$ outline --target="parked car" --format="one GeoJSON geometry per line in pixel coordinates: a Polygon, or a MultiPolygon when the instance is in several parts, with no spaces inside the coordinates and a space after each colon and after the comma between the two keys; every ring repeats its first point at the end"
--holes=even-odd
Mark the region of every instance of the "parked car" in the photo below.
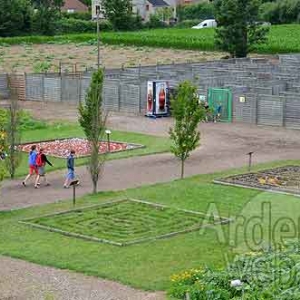
{"type": "Polygon", "coordinates": [[[203,21],[197,25],[193,26],[192,29],[197,29],[210,28],[217,27],[217,23],[215,19],[208,19],[203,21]]]}

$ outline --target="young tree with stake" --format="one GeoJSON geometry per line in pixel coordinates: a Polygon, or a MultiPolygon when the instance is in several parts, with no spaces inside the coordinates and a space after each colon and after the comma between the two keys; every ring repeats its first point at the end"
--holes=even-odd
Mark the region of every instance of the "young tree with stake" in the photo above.
{"type": "Polygon", "coordinates": [[[104,134],[107,116],[103,114],[102,107],[102,100],[103,78],[103,71],[104,70],[100,69],[93,74],[93,75],[89,90],[86,96],[85,103],[80,103],[79,108],[79,122],[84,132],[89,143],[90,149],[91,154],[90,155],[88,167],[91,177],[93,185],[93,193],[97,192],[98,181],[100,177],[104,164],[106,158],[105,154],[99,155],[99,144],[104,134]]]}
{"type": "Polygon", "coordinates": [[[173,144],[171,147],[171,152],[177,157],[181,160],[181,178],[185,177],[184,176],[184,166],[186,159],[190,156],[190,152],[196,148],[199,144],[200,138],[200,133],[197,128],[201,120],[203,120],[205,116],[205,111],[203,106],[199,105],[198,101],[197,92],[197,88],[187,81],[185,81],[179,85],[175,98],[171,100],[171,106],[172,114],[175,119],[175,123],[174,128],[170,128],[169,134],[173,144]]]}
{"type": "Polygon", "coordinates": [[[21,161],[21,153],[18,147],[21,142],[20,125],[20,112],[18,104],[18,95],[16,89],[12,85],[11,80],[9,77],[8,84],[10,92],[10,103],[9,107],[7,120],[5,126],[5,130],[6,134],[5,135],[7,148],[7,156],[5,160],[6,168],[12,179],[15,177],[15,172],[21,161]]]}

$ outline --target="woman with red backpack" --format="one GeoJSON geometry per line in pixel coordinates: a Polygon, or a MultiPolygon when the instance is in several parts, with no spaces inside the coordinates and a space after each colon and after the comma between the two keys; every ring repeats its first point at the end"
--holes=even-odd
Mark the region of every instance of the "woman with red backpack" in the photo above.
{"type": "Polygon", "coordinates": [[[40,177],[43,177],[46,186],[49,186],[50,184],[47,180],[46,176],[46,172],[45,169],[46,163],[50,165],[51,166],[53,166],[51,162],[47,159],[46,155],[43,153],[44,149],[42,148],[40,148],[38,155],[37,153],[36,161],[36,165],[38,170],[38,174],[35,182],[35,186],[36,190],[39,186],[41,184],[39,183],[40,177]]]}

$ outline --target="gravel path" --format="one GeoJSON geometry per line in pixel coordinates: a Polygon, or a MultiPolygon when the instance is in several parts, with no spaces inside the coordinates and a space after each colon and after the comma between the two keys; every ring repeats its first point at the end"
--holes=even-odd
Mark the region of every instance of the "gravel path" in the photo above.
{"type": "Polygon", "coordinates": [[[165,299],[164,293],[153,293],[140,291],[108,280],[101,280],[97,278],[83,275],[65,270],[60,270],[49,267],[45,267],[19,260],[4,257],[0,257],[0,300],[161,300],[165,299]]]}
{"type": "MultiPolygon", "coordinates": [[[[280,128],[271,128],[252,126],[241,124],[216,124],[210,123],[200,125],[202,136],[201,142],[202,146],[194,151],[186,163],[186,176],[215,172],[246,165],[248,161],[247,153],[254,150],[253,163],[259,163],[277,160],[300,158],[299,151],[300,146],[299,131],[280,128]]],[[[106,162],[102,179],[99,184],[99,191],[118,190],[136,187],[143,185],[169,181],[178,178],[180,169],[179,162],[171,153],[137,157],[106,162]]],[[[66,170],[49,173],[48,177],[53,186],[47,187],[42,186],[39,190],[35,190],[32,184],[25,188],[21,184],[21,180],[8,181],[4,182],[0,195],[0,210],[7,210],[45,203],[49,203],[64,199],[72,198],[72,190],[63,190],[62,186],[66,170]]],[[[116,124],[122,124],[122,117],[127,130],[133,130],[143,132],[150,128],[152,133],[160,132],[161,135],[165,135],[170,122],[168,119],[153,120],[136,116],[139,122],[132,123],[130,129],[127,121],[131,118],[118,116],[116,124]]],[[[76,171],[81,181],[81,185],[77,190],[78,196],[90,193],[92,188],[86,166],[78,167],[76,171]]]]}
{"type": "MultiPolygon", "coordinates": [[[[243,124],[210,124],[200,125],[202,137],[201,142],[202,146],[196,150],[186,164],[186,176],[217,171],[247,165],[247,152],[254,151],[253,163],[257,163],[285,159],[300,159],[299,150],[300,146],[299,131],[289,130],[282,128],[272,128],[252,126],[243,124]]],[[[113,282],[94,278],[70,272],[36,265],[13,259],[0,257],[0,300],[20,299],[80,299],[131,300],[164,299],[164,294],[158,293],[147,293],[138,291],[113,282]]],[[[124,159],[107,162],[102,179],[99,185],[99,190],[117,190],[135,187],[143,185],[169,181],[179,177],[179,163],[170,153],[124,159]]],[[[49,187],[42,187],[37,191],[32,186],[22,187],[19,180],[4,183],[0,196],[0,210],[14,209],[38,204],[49,203],[62,199],[67,199],[71,197],[71,191],[62,189],[64,171],[58,171],[49,174],[49,179],[53,185],[49,187]]],[[[172,124],[172,119],[160,119],[154,120],[140,117],[113,115],[110,119],[110,128],[167,136],[168,127],[172,124]]],[[[85,167],[78,167],[77,172],[83,184],[78,188],[78,195],[82,195],[91,191],[91,186],[85,167]]],[[[76,120],[76,109],[66,112],[65,117],[69,120],[76,120]]],[[[49,109],[46,117],[55,119],[55,110],[51,108],[42,106],[49,109]]]]}

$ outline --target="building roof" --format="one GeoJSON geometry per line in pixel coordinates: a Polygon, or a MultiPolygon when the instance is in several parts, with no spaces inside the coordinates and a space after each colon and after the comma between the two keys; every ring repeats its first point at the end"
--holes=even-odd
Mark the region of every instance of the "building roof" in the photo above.
{"type": "Polygon", "coordinates": [[[163,0],[146,0],[155,7],[163,7],[168,6],[170,5],[163,0]]]}
{"type": "Polygon", "coordinates": [[[64,4],[61,10],[63,11],[67,11],[71,9],[72,9],[77,12],[84,12],[88,11],[88,6],[87,6],[79,0],[65,0],[64,3],[64,4]]]}

